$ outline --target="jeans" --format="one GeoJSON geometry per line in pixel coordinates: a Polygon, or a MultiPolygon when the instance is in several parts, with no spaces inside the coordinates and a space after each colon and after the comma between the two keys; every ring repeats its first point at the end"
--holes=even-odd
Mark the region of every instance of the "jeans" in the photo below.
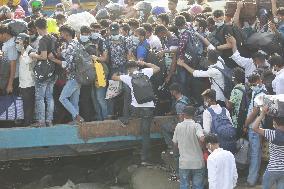
{"type": "Polygon", "coordinates": [[[141,122],[140,126],[142,139],[142,146],[141,161],[148,161],[150,157],[150,141],[151,143],[150,134],[150,130],[152,122],[153,116],[153,112],[154,108],[134,108],[134,116],[138,118],[141,118],[141,122]]]}
{"type": "Polygon", "coordinates": [[[180,84],[181,88],[182,86],[182,91],[185,96],[189,96],[190,91],[189,88],[189,77],[191,77],[188,72],[188,71],[183,68],[179,66],[177,68],[177,79],[180,84]]]}
{"type": "Polygon", "coordinates": [[[97,116],[97,120],[102,121],[106,119],[108,115],[108,111],[107,102],[105,98],[106,96],[106,87],[100,87],[98,88],[94,86],[92,86],[91,94],[92,100],[97,116]]]}
{"type": "Polygon", "coordinates": [[[205,169],[203,168],[199,169],[179,169],[180,185],[180,189],[188,189],[189,187],[189,177],[192,181],[192,189],[203,189],[204,187],[204,185],[205,169]]]}
{"type": "Polygon", "coordinates": [[[261,162],[261,149],[260,138],[259,134],[258,134],[251,129],[249,129],[248,136],[249,136],[250,148],[250,159],[249,172],[248,176],[247,181],[250,185],[255,185],[258,179],[260,166],[261,162]]]}
{"type": "Polygon", "coordinates": [[[36,117],[38,122],[45,123],[45,121],[50,122],[54,121],[53,120],[54,107],[53,90],[55,82],[54,79],[50,80],[49,80],[42,82],[35,81],[35,91],[36,107],[36,117]],[[47,106],[47,108],[45,104],[45,100],[46,100],[47,106]]]}
{"type": "Polygon", "coordinates": [[[61,93],[59,100],[62,104],[72,116],[73,119],[75,119],[78,114],[79,116],[79,102],[80,90],[80,86],[76,80],[74,79],[70,80],[68,80],[61,93]],[[70,99],[70,100],[68,99],[69,97],[70,99]]]}
{"type": "Polygon", "coordinates": [[[28,126],[32,124],[34,119],[35,95],[35,87],[29,87],[27,88],[21,88],[20,91],[23,101],[24,119],[24,126],[28,126]]]}
{"type": "Polygon", "coordinates": [[[276,185],[276,189],[283,189],[284,187],[284,170],[282,171],[277,172],[271,171],[266,170],[263,176],[263,181],[262,186],[263,184],[263,189],[271,189],[274,184],[276,185]]]}
{"type": "Polygon", "coordinates": [[[176,124],[172,122],[169,123],[166,123],[161,126],[161,132],[164,138],[166,144],[169,149],[172,149],[173,147],[173,143],[172,141],[174,130],[173,124],[174,125],[176,124]]]}

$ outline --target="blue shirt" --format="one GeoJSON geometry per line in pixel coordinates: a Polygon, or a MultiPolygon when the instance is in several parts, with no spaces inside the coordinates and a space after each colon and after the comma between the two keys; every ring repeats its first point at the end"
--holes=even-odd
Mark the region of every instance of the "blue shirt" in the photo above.
{"type": "Polygon", "coordinates": [[[150,47],[149,43],[147,41],[146,39],[143,43],[139,43],[138,47],[137,45],[136,56],[138,60],[142,60],[145,61],[147,57],[148,53],[148,50],[150,47]]]}

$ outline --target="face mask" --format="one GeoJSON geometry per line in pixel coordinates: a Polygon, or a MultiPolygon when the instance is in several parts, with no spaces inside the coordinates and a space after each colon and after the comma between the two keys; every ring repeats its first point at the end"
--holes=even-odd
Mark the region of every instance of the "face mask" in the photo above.
{"type": "Polygon", "coordinates": [[[120,36],[121,35],[113,35],[111,36],[112,40],[119,40],[120,36]]]}
{"type": "Polygon", "coordinates": [[[81,35],[80,37],[80,41],[83,42],[83,43],[88,41],[89,40],[89,36],[87,36],[81,35]]]}
{"type": "Polygon", "coordinates": [[[276,75],[278,71],[275,69],[275,66],[272,70],[272,72],[275,76],[276,75]]]}
{"type": "Polygon", "coordinates": [[[192,28],[196,31],[198,31],[198,27],[197,28],[196,26],[192,28]]]}
{"type": "Polygon", "coordinates": [[[16,48],[18,52],[22,52],[22,51],[24,48],[25,47],[21,44],[16,44],[16,48]]]}
{"type": "Polygon", "coordinates": [[[57,11],[53,14],[57,15],[62,14],[64,15],[64,12],[62,11],[57,11]]]}
{"type": "Polygon", "coordinates": [[[134,45],[138,45],[139,43],[140,42],[138,37],[134,36],[133,35],[132,40],[134,45]]]}
{"type": "Polygon", "coordinates": [[[179,31],[179,33],[183,33],[186,29],[181,29],[177,31],[179,31]]]}
{"type": "Polygon", "coordinates": [[[224,25],[224,21],[218,21],[220,22],[216,22],[215,25],[218,27],[220,27],[224,25]]]}
{"type": "Polygon", "coordinates": [[[274,23],[278,24],[279,23],[279,19],[277,17],[273,19],[274,23]]]}
{"type": "Polygon", "coordinates": [[[212,145],[210,144],[209,143],[208,149],[207,149],[210,154],[212,154],[213,151],[211,149],[212,145]]]}
{"type": "Polygon", "coordinates": [[[32,13],[32,8],[30,7],[28,7],[28,12],[31,13],[32,13]]]}
{"type": "Polygon", "coordinates": [[[209,103],[206,101],[205,100],[204,105],[205,107],[209,107],[209,103]]]}
{"type": "Polygon", "coordinates": [[[251,88],[253,91],[257,91],[260,87],[259,83],[258,85],[255,86],[251,86],[251,88]]]}
{"type": "Polygon", "coordinates": [[[95,40],[95,39],[103,37],[101,35],[101,34],[93,32],[92,34],[91,32],[91,38],[95,40]]]}
{"type": "Polygon", "coordinates": [[[130,30],[129,33],[129,35],[133,35],[133,31],[130,30]]]}

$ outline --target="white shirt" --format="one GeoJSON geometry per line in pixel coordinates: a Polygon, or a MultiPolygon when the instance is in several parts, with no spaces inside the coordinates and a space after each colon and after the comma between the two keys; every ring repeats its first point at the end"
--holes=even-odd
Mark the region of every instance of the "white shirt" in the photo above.
{"type": "MultiPolygon", "coordinates": [[[[140,107],[155,107],[154,103],[153,101],[141,104],[138,104],[136,99],[135,98],[133,89],[131,79],[132,81],[132,77],[128,75],[121,75],[120,78],[121,81],[126,84],[130,87],[131,91],[132,100],[131,105],[137,108],[140,107]]],[[[153,69],[151,68],[146,68],[139,71],[150,78],[152,77],[153,73],[153,69]]],[[[132,73],[134,74],[139,73],[137,70],[136,72],[132,73]]]]}
{"type": "Polygon", "coordinates": [[[8,60],[9,63],[9,65],[11,61],[16,61],[16,67],[15,78],[19,77],[19,65],[17,60],[18,58],[18,52],[16,48],[15,39],[15,37],[13,37],[8,40],[9,41],[4,42],[2,47],[3,57],[8,60]]]}
{"type": "Polygon", "coordinates": [[[224,77],[223,75],[218,69],[214,68],[215,66],[220,68],[223,69],[224,69],[224,67],[221,62],[222,61],[217,61],[217,63],[209,66],[207,71],[197,70],[194,71],[193,74],[194,77],[205,77],[212,78],[211,81],[211,89],[214,89],[216,92],[216,100],[224,101],[225,103],[225,97],[220,87],[224,90],[224,77]]]}
{"type": "Polygon", "coordinates": [[[182,169],[199,169],[203,168],[205,164],[204,163],[203,155],[201,147],[199,143],[199,138],[204,136],[201,125],[189,119],[186,119],[182,122],[177,124],[177,125],[174,132],[173,138],[173,142],[178,144],[179,154],[180,152],[179,163],[179,168],[182,169]]]}
{"type": "Polygon", "coordinates": [[[26,88],[31,87],[35,85],[34,76],[33,72],[32,67],[33,60],[29,57],[28,52],[33,48],[30,46],[28,46],[24,53],[19,57],[19,87],[22,88],[26,88]]]}
{"type": "MultiPolygon", "coordinates": [[[[204,109],[203,116],[203,128],[206,134],[210,133],[212,124],[212,117],[209,111],[206,109],[205,111],[204,109]]],[[[216,114],[220,114],[222,111],[222,107],[218,104],[216,105],[212,105],[209,107],[213,109],[213,110],[216,114]]],[[[232,122],[230,114],[228,110],[226,110],[226,114],[230,120],[232,122]]]]}
{"type": "Polygon", "coordinates": [[[219,148],[215,150],[209,155],[207,162],[208,173],[209,189],[232,189],[236,186],[238,177],[234,155],[230,152],[222,149],[223,148],[219,148]]]}
{"type": "Polygon", "coordinates": [[[284,68],[283,68],[278,72],[277,71],[276,76],[275,78],[272,82],[273,91],[277,94],[275,95],[284,94],[284,68]]]}
{"type": "Polygon", "coordinates": [[[162,48],[162,44],[159,38],[155,35],[151,35],[147,41],[150,45],[151,50],[152,49],[161,50],[162,48]]]}

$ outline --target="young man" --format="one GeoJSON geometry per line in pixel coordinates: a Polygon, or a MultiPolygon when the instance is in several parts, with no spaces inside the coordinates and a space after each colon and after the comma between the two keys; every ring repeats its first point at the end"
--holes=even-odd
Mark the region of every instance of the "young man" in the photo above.
{"type": "Polygon", "coordinates": [[[141,156],[142,165],[144,165],[148,164],[150,156],[150,129],[152,121],[153,113],[154,108],[155,106],[153,101],[147,102],[148,103],[138,104],[138,103],[134,95],[134,93],[132,85],[132,75],[134,74],[141,73],[145,75],[149,78],[150,78],[156,73],[160,71],[159,67],[153,64],[144,62],[145,61],[138,61],[136,65],[136,63],[129,63],[127,66],[129,75],[121,75],[119,76],[116,72],[112,77],[112,79],[116,81],[121,81],[127,85],[131,90],[131,98],[132,96],[131,104],[134,108],[134,112],[137,117],[142,119],[141,122],[142,147],[142,151],[141,156]],[[138,70],[138,66],[145,67],[147,67],[139,71],[138,70]]]}
{"type": "Polygon", "coordinates": [[[270,60],[269,61],[272,67],[273,67],[273,71],[274,71],[276,76],[274,80],[272,81],[273,93],[274,91],[276,95],[283,94],[284,94],[284,63],[284,59],[280,56],[272,56],[270,60]]]}
{"type": "MultiPolygon", "coordinates": [[[[52,126],[54,109],[53,89],[56,79],[56,78],[55,74],[52,74],[52,76],[48,78],[44,81],[35,80],[35,90],[36,106],[36,110],[38,125],[40,127],[48,126],[52,126]],[[46,101],[47,104],[45,104],[45,99],[46,101]]],[[[34,52],[30,53],[30,57],[37,60],[38,61],[45,61],[48,59],[48,55],[55,49],[52,49],[52,39],[50,35],[48,35],[47,28],[47,22],[45,18],[38,18],[35,22],[35,26],[38,34],[43,37],[39,40],[39,45],[37,54],[34,52]]]]}
{"type": "Polygon", "coordinates": [[[178,2],[178,0],[169,0],[168,2],[168,6],[169,12],[167,13],[169,17],[169,24],[172,26],[174,26],[175,22],[175,20],[174,22],[176,16],[178,16],[177,6],[178,2]]]}
{"type": "Polygon", "coordinates": [[[178,122],[173,122],[165,124],[161,126],[161,132],[167,145],[169,150],[173,150],[172,139],[173,134],[175,129],[176,123],[182,122],[183,121],[183,117],[182,115],[183,111],[189,103],[189,101],[187,97],[182,94],[181,87],[178,83],[173,83],[169,88],[171,94],[174,99],[173,104],[172,103],[173,110],[170,112],[166,114],[169,115],[175,115],[177,116],[176,121],[178,122]]]}
{"type": "Polygon", "coordinates": [[[255,72],[248,78],[252,91],[252,96],[251,101],[249,106],[247,118],[244,125],[245,129],[248,129],[248,133],[250,145],[250,159],[249,172],[246,185],[251,186],[257,185],[256,184],[259,176],[259,172],[261,163],[261,139],[258,133],[255,132],[252,128],[252,126],[255,121],[260,110],[258,105],[255,101],[256,98],[263,95],[267,92],[265,87],[262,83],[261,77],[259,73],[255,72]]]}
{"type": "Polygon", "coordinates": [[[150,23],[145,23],[141,26],[146,30],[146,37],[147,41],[150,45],[150,48],[153,49],[157,50],[158,51],[162,49],[162,45],[160,40],[157,36],[153,34],[153,28],[150,23]]]}
{"type": "Polygon", "coordinates": [[[196,70],[191,67],[188,65],[183,61],[178,61],[177,64],[183,68],[185,68],[189,73],[193,75],[193,77],[206,77],[210,79],[211,83],[211,89],[215,90],[216,92],[216,97],[217,103],[221,105],[223,107],[225,107],[225,101],[226,99],[223,92],[225,83],[223,74],[215,67],[217,67],[220,69],[224,69],[224,63],[222,59],[219,56],[218,52],[214,50],[209,50],[208,53],[208,61],[210,65],[206,71],[200,70],[196,70]]]}
{"type": "Polygon", "coordinates": [[[62,26],[59,31],[61,36],[65,42],[63,46],[61,54],[64,61],[61,61],[56,59],[52,56],[52,52],[49,58],[56,63],[61,65],[64,69],[66,71],[67,81],[63,89],[59,98],[59,100],[62,104],[72,116],[73,120],[74,121],[70,124],[80,124],[84,122],[84,120],[79,114],[79,102],[80,90],[81,86],[77,81],[74,74],[76,61],[75,63],[74,60],[74,55],[77,47],[78,48],[82,48],[82,47],[78,41],[74,40],[75,34],[75,32],[71,27],[67,26],[62,26]]]}
{"type": "Polygon", "coordinates": [[[8,27],[8,26],[1,25],[0,28],[0,42],[3,43],[1,56],[0,57],[1,58],[3,62],[0,62],[3,64],[1,69],[3,69],[1,72],[5,71],[4,70],[4,67],[6,67],[5,72],[10,72],[8,73],[3,73],[1,74],[6,75],[8,76],[4,78],[0,78],[1,80],[0,85],[0,89],[3,93],[10,94],[18,88],[18,72],[17,65],[18,53],[16,49],[15,38],[12,33],[8,27]]]}
{"type": "Polygon", "coordinates": [[[139,27],[141,28],[136,29],[134,35],[136,36],[132,39],[134,39],[133,43],[134,42],[138,39],[139,42],[138,43],[136,49],[136,51],[134,51],[135,55],[135,56],[137,60],[146,61],[146,59],[148,55],[150,49],[150,45],[147,41],[146,36],[146,31],[143,27],[139,27]]]}
{"type": "Polygon", "coordinates": [[[260,135],[265,137],[265,139],[269,141],[269,163],[265,172],[263,176],[263,180],[262,185],[263,185],[263,189],[269,189],[273,187],[274,184],[277,188],[275,189],[280,189],[284,188],[284,161],[283,163],[284,155],[284,117],[274,117],[275,130],[265,129],[261,128],[260,126],[262,121],[268,113],[269,109],[269,107],[263,107],[262,111],[256,120],[252,128],[254,131],[260,135]]]}
{"type": "Polygon", "coordinates": [[[208,134],[210,135],[205,136],[205,143],[208,150],[211,154],[209,156],[207,160],[208,178],[209,185],[209,189],[232,189],[236,187],[238,176],[234,155],[230,152],[220,148],[217,135],[212,134],[208,134]]]}
{"type": "Polygon", "coordinates": [[[201,145],[204,140],[204,135],[200,124],[194,122],[193,117],[195,112],[195,108],[191,106],[187,106],[183,111],[183,118],[184,118],[183,122],[177,124],[176,128],[174,133],[173,140],[174,145],[178,148],[180,154],[179,161],[179,169],[180,185],[180,189],[188,189],[189,185],[189,178],[192,178],[192,187],[196,189],[204,189],[205,165],[201,145]]]}
{"type": "Polygon", "coordinates": [[[158,24],[164,25],[164,26],[168,28],[169,26],[170,20],[169,19],[169,15],[167,13],[163,13],[161,14],[156,18],[158,18],[156,22],[158,24]]]}

